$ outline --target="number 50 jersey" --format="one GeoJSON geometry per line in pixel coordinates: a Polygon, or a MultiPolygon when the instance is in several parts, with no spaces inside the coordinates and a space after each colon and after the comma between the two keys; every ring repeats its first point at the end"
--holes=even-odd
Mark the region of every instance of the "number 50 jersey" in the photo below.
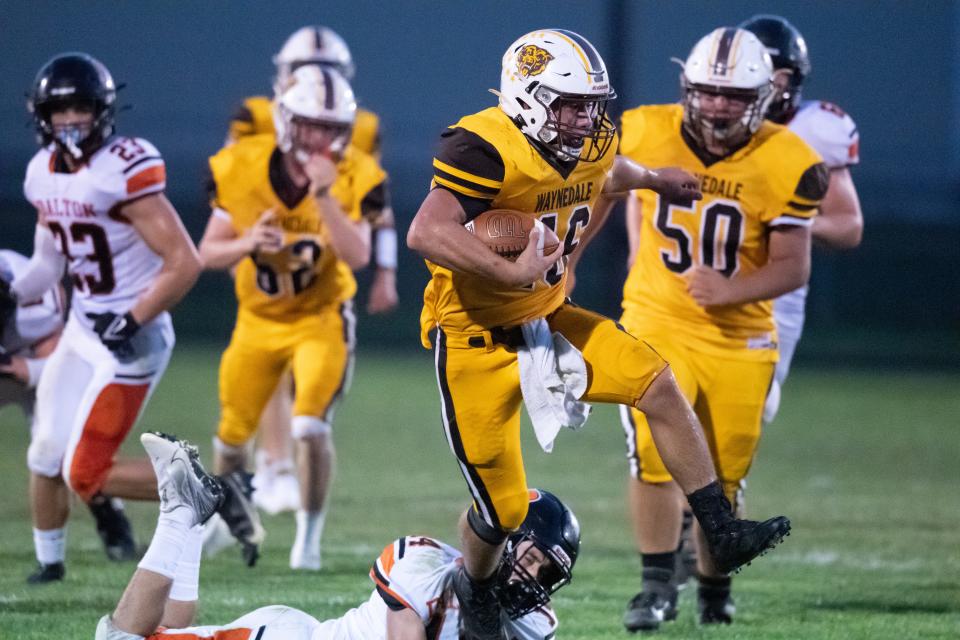
{"type": "Polygon", "coordinates": [[[150,285],[162,266],[162,260],[146,243],[121,211],[125,204],[148,195],[162,192],[166,184],[164,161],[155,147],[144,139],[112,136],[76,171],[71,174],[53,144],[38,151],[28,165],[24,185],[24,195],[38,211],[40,221],[49,227],[67,261],[69,273],[74,285],[73,306],[76,316],[86,325],[85,313],[126,312],[150,285]]]}
{"type": "Polygon", "coordinates": [[[818,154],[787,128],[766,121],[745,146],[723,158],[705,156],[682,132],[683,108],[679,105],[656,105],[632,109],[623,114],[620,153],[648,167],[679,166],[700,178],[703,200],[685,203],[669,203],[651,191],[637,191],[642,213],[640,246],[624,287],[624,315],[666,324],[683,337],[690,349],[720,355],[735,351],[740,359],[771,361],[776,360],[776,338],[772,314],[772,300],[703,308],[688,294],[685,274],[696,265],[705,265],[729,277],[756,271],[767,263],[769,230],[782,226],[810,226],[828,184],[828,173],[818,154]]]}
{"type": "MultiPolygon", "coordinates": [[[[242,260],[237,267],[235,287],[241,314],[247,311],[260,317],[281,322],[290,322],[353,298],[357,285],[350,269],[328,245],[327,234],[316,199],[291,183],[282,167],[281,157],[273,133],[246,137],[223,148],[209,162],[215,189],[213,200],[214,214],[229,220],[239,237],[252,228],[266,211],[273,210],[277,224],[284,232],[283,248],[274,253],[258,253],[242,260]]],[[[329,191],[352,220],[377,216],[385,205],[385,188],[386,174],[371,156],[349,145],[344,156],[337,164],[337,178],[329,191]]]]}

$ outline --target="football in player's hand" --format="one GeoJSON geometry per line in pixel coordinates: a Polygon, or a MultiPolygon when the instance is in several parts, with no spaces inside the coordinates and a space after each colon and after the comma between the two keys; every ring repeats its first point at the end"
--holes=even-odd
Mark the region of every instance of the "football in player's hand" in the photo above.
{"type": "Polygon", "coordinates": [[[540,230],[538,245],[538,255],[551,255],[559,246],[559,239],[554,231],[535,218],[518,211],[506,209],[492,209],[481,214],[465,224],[466,228],[497,254],[509,260],[515,260],[527,246],[531,229],[536,225],[540,230]]]}

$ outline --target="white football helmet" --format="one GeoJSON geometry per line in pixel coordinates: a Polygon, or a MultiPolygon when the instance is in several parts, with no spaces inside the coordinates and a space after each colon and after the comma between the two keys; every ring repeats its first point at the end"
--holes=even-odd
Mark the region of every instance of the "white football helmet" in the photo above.
{"type": "Polygon", "coordinates": [[[580,35],[566,30],[548,29],[528,33],[510,45],[503,57],[500,90],[495,92],[499,97],[499,106],[525,134],[565,160],[595,161],[603,157],[615,137],[616,128],[606,115],[607,102],[617,97],[610,84],[605,64],[593,45],[580,35]],[[563,122],[559,116],[563,106],[573,107],[589,116],[590,124],[585,126],[563,122]]]}
{"type": "Polygon", "coordinates": [[[273,58],[277,71],[275,79],[275,91],[283,87],[291,73],[299,67],[306,65],[318,65],[334,68],[348,80],[352,80],[354,73],[354,66],[351,54],[344,40],[331,29],[320,25],[302,27],[289,36],[280,50],[273,58]]]}
{"type": "Polygon", "coordinates": [[[285,153],[293,151],[298,162],[305,163],[313,153],[324,153],[338,159],[349,142],[357,108],[353,92],[347,80],[331,67],[306,66],[296,69],[289,77],[286,85],[274,99],[273,114],[279,148],[285,153]]]}
{"type": "Polygon", "coordinates": [[[721,27],[704,36],[694,47],[683,66],[681,82],[684,111],[684,129],[702,146],[720,147],[728,151],[745,143],[759,128],[774,96],[772,60],[765,47],[753,33],[739,28],[721,27]],[[701,110],[701,93],[718,94],[747,103],[743,115],[735,119],[722,119],[707,117],[701,110]]]}

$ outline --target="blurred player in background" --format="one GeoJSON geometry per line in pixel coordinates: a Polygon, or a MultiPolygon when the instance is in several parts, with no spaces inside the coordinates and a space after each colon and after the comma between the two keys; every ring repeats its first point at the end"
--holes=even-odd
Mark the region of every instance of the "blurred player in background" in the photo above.
{"type": "Polygon", "coordinates": [[[442,134],[435,160],[433,185],[408,231],[407,244],[426,258],[431,277],[425,291],[421,325],[423,346],[431,347],[430,332],[434,332],[437,376],[445,431],[474,501],[459,521],[465,568],[454,579],[466,639],[505,639],[496,593],[496,568],[510,533],[521,525],[527,512],[526,479],[520,444],[520,406],[536,388],[524,383],[539,374],[521,363],[521,352],[539,347],[538,332],[550,348],[561,338],[577,352],[586,373],[573,399],[624,404],[642,409],[650,419],[660,450],[680,482],[724,567],[732,570],[778,542],[790,527],[783,516],[760,523],[736,520],[716,476],[704,436],[667,363],[644,342],[627,333],[613,321],[564,300],[567,257],[577,251],[601,194],[621,194],[635,188],[656,190],[666,202],[689,201],[700,196],[696,178],[679,169],[649,170],[617,154],[617,131],[606,115],[607,102],[615,97],[604,62],[592,44],[574,32],[554,29],[530,32],[513,43],[503,55],[499,105],[467,116],[442,134]],[[532,231],[528,247],[512,262],[498,255],[463,227],[465,223],[494,207],[517,210],[550,226],[561,240],[561,248],[546,256],[536,250],[537,230],[532,231]]]}
{"type": "Polygon", "coordinates": [[[38,384],[34,433],[28,453],[35,542],[40,567],[28,580],[35,583],[64,578],[65,529],[69,508],[63,481],[86,503],[93,505],[109,496],[156,501],[157,485],[147,458],[115,461],[114,457],[166,368],[175,339],[168,310],[192,287],[201,267],[199,258],[176,213],[164,195],[166,166],[158,151],[147,140],[113,135],[116,94],[115,84],[106,66],[84,53],[59,54],[40,69],[28,100],[42,147],[28,164],[23,193],[38,211],[33,257],[2,293],[27,308],[58,284],[66,267],[73,284],[72,309],[61,338],[46,363],[38,384]]]}
{"type": "MultiPolygon", "coordinates": [[[[863,220],[859,198],[848,167],[859,163],[859,134],[855,123],[850,116],[834,104],[817,100],[801,101],[802,88],[811,68],[806,42],[798,30],[783,17],[771,15],[756,15],[739,26],[754,33],[767,49],[773,61],[775,94],[766,118],[789,128],[820,154],[829,170],[829,185],[812,226],[813,243],[832,249],[853,249],[860,245],[863,232],[863,220]]],[[[772,422],[778,411],[783,387],[803,328],[808,287],[804,285],[777,298],[774,303],[774,316],[777,328],[780,355],[764,414],[764,423],[772,422]]]]}
{"type": "MultiPolygon", "coordinates": [[[[430,537],[417,536],[402,537],[386,546],[368,573],[375,586],[367,601],[335,619],[321,621],[298,609],[280,605],[261,607],[224,626],[191,627],[199,601],[200,525],[213,512],[220,497],[218,483],[198,465],[196,449],[167,435],[146,433],[140,438],[153,461],[163,497],[153,540],[112,614],[99,619],[95,640],[213,640],[418,640],[459,638],[459,607],[451,585],[462,558],[456,549],[430,537]]],[[[505,611],[504,623],[515,640],[548,640],[554,637],[559,621],[548,603],[553,592],[570,582],[580,543],[580,527],[573,513],[551,493],[531,489],[527,517],[513,536],[501,570],[499,595],[505,611]]]]}
{"type": "MultiPolygon", "coordinates": [[[[805,284],[809,273],[811,225],[828,183],[827,170],[818,155],[789,130],[763,120],[774,94],[772,62],[762,43],[750,31],[721,27],[699,40],[684,64],[681,77],[682,104],[644,106],[624,112],[620,151],[626,156],[646,165],[677,165],[699,176],[704,200],[672,203],[651,192],[639,192],[628,200],[627,215],[633,262],[624,288],[623,327],[644,339],[671,364],[681,390],[695,410],[705,430],[717,472],[729,500],[736,506],[760,436],[763,409],[778,354],[771,299],[805,284]]],[[[664,466],[642,410],[621,407],[632,477],[630,488],[633,525],[643,564],[643,589],[630,603],[623,621],[629,631],[651,630],[676,617],[677,591],[673,580],[681,523],[681,500],[672,476],[664,466]]],[[[733,615],[729,572],[719,569],[701,537],[698,564],[700,584],[698,595],[701,623],[730,623],[733,615]]]]}
{"type": "MultiPolygon", "coordinates": [[[[66,310],[65,296],[62,287],[57,283],[38,298],[18,307],[9,295],[0,296],[0,304],[4,305],[0,310],[0,407],[10,404],[20,406],[33,431],[35,390],[45,363],[57,344],[63,327],[66,310]]],[[[0,249],[0,290],[9,290],[9,284],[28,266],[29,259],[14,251],[0,249]]]]}
{"type": "Polygon", "coordinates": [[[334,446],[331,432],[335,408],[349,386],[353,360],[355,319],[351,303],[357,287],[352,272],[370,262],[372,221],[384,215],[386,174],[372,156],[349,144],[357,105],[348,82],[335,69],[309,64],[292,72],[274,103],[276,133],[245,136],[209,159],[213,180],[212,213],[199,249],[208,269],[234,269],[239,308],[236,327],[220,366],[221,420],[218,428],[216,458],[219,469],[240,469],[246,465],[246,445],[255,434],[263,410],[286,370],[292,370],[296,395],[291,423],[296,445],[300,492],[296,537],[289,556],[292,569],[320,569],[320,544],[334,462],[334,446]]]}
{"type": "MultiPolygon", "coordinates": [[[[292,379],[288,371],[262,414],[254,480],[256,504],[270,513],[296,509],[300,501],[292,456],[290,425],[293,395],[292,379]]],[[[274,80],[274,95],[281,93],[292,72],[299,67],[313,65],[335,69],[349,81],[353,80],[354,66],[352,56],[344,40],[335,31],[323,26],[305,26],[292,33],[274,58],[276,73],[274,80]]],[[[388,192],[384,191],[384,204],[379,218],[371,220],[374,270],[366,309],[369,314],[380,314],[392,311],[399,303],[396,285],[397,241],[393,212],[389,202],[388,192]]],[[[275,132],[271,97],[255,96],[245,100],[231,122],[227,142],[236,141],[246,136],[275,132]]],[[[358,106],[349,144],[380,160],[379,117],[374,113],[358,106]]]]}

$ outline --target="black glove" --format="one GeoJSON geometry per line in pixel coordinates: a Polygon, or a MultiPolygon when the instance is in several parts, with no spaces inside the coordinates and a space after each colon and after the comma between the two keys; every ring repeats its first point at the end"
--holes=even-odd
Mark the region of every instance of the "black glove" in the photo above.
{"type": "Polygon", "coordinates": [[[93,328],[103,343],[110,351],[119,356],[130,356],[134,352],[130,341],[141,327],[129,311],[122,316],[111,312],[96,314],[87,312],[86,317],[93,321],[93,328]]]}
{"type": "Polygon", "coordinates": [[[0,335],[1,337],[8,322],[15,316],[17,305],[17,299],[15,293],[10,289],[10,284],[2,272],[0,275],[0,335]]]}

